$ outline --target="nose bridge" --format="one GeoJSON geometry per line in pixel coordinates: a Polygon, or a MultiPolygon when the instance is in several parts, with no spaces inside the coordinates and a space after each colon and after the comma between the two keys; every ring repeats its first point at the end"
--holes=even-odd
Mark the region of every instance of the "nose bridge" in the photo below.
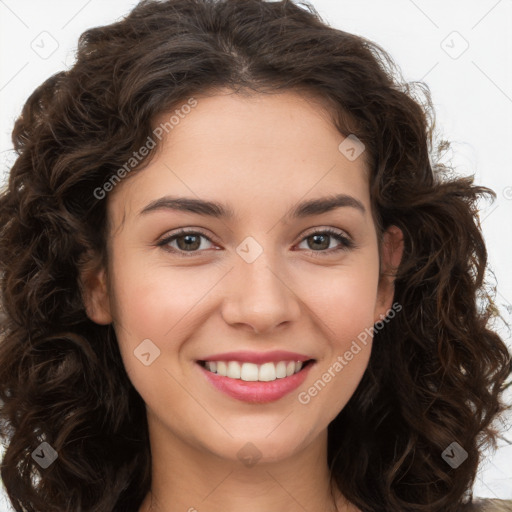
{"type": "Polygon", "coordinates": [[[238,246],[235,261],[235,267],[231,273],[223,308],[223,316],[225,321],[230,324],[245,324],[251,327],[255,332],[263,332],[278,326],[285,322],[290,322],[297,319],[300,313],[300,309],[297,298],[287,281],[275,251],[265,249],[254,239],[249,237],[238,246]]]}

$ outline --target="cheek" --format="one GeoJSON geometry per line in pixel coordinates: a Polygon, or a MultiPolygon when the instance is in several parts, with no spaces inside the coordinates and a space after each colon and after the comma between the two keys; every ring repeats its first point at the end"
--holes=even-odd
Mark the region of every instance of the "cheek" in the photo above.
{"type": "Polygon", "coordinates": [[[371,351],[371,339],[364,344],[360,342],[349,343],[345,352],[341,351],[336,356],[321,362],[316,370],[314,379],[310,380],[306,386],[300,390],[297,396],[298,407],[303,408],[303,414],[310,418],[314,418],[317,430],[324,428],[342,411],[356,390],[367,367],[371,351]]]}
{"type": "Polygon", "coordinates": [[[218,280],[218,272],[210,270],[209,272],[201,271],[199,267],[175,267],[152,263],[151,258],[135,251],[131,255],[127,249],[127,255],[118,259],[113,272],[112,287],[112,294],[114,298],[113,315],[121,330],[121,340],[131,343],[140,343],[143,339],[150,338],[159,343],[173,336],[183,328],[190,313],[194,314],[203,299],[207,298],[208,292],[218,280]]]}
{"type": "Polygon", "coordinates": [[[171,346],[169,342],[183,322],[179,323],[190,307],[184,294],[178,292],[175,287],[176,283],[168,283],[161,279],[157,281],[150,272],[125,274],[120,267],[114,281],[115,306],[114,311],[114,326],[123,364],[131,382],[143,399],[149,409],[153,409],[162,403],[173,403],[180,407],[185,406],[180,400],[181,395],[175,380],[182,380],[179,366],[171,364],[180,346],[171,346]]]}
{"type": "Polygon", "coordinates": [[[297,397],[300,407],[304,407],[304,413],[315,420],[316,427],[320,429],[329,424],[347,404],[360,382],[368,365],[372,347],[372,334],[375,291],[372,286],[363,287],[360,282],[348,287],[350,280],[346,279],[346,287],[332,287],[331,301],[323,297],[318,304],[319,317],[318,328],[323,330],[323,336],[326,342],[321,352],[321,356],[303,387],[299,391],[297,397]]]}
{"type": "Polygon", "coordinates": [[[111,278],[112,311],[117,339],[125,368],[134,386],[148,403],[157,398],[162,399],[162,393],[179,392],[178,386],[174,386],[172,380],[166,372],[171,372],[178,380],[182,375],[183,369],[178,358],[186,356],[182,348],[187,346],[186,341],[211,313],[208,302],[214,295],[210,293],[225,271],[212,269],[201,271],[196,267],[177,267],[152,265],[144,255],[130,254],[128,249],[123,257],[118,257],[111,278]],[[162,386],[162,378],[166,382],[167,386],[162,386]]]}
{"type": "Polygon", "coordinates": [[[359,260],[358,265],[348,265],[335,271],[331,269],[319,269],[313,273],[304,274],[302,281],[304,288],[303,297],[308,296],[308,305],[317,317],[316,328],[321,330],[323,337],[327,342],[314,373],[300,390],[297,399],[306,412],[315,418],[319,429],[332,421],[348,402],[355,391],[367,367],[371,353],[375,306],[377,298],[378,274],[378,259],[372,256],[359,260]]]}
{"type": "Polygon", "coordinates": [[[309,267],[299,271],[293,280],[301,285],[297,287],[297,294],[308,307],[313,312],[324,329],[325,336],[340,350],[344,349],[347,343],[361,332],[373,325],[377,297],[379,274],[378,257],[371,253],[354,255],[345,265],[337,267],[309,267]]]}

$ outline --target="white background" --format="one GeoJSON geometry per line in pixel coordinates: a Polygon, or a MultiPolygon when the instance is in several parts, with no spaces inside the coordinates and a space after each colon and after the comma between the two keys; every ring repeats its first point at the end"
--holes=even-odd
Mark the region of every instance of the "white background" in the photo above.
{"type": "MultiPolygon", "coordinates": [[[[451,161],[460,174],[474,174],[477,183],[490,187],[497,193],[497,200],[492,204],[482,204],[481,221],[497,286],[496,302],[506,322],[512,324],[512,228],[512,178],[510,156],[512,144],[512,0],[392,0],[385,2],[374,0],[311,0],[313,5],[325,21],[337,28],[360,35],[376,42],[389,52],[401,68],[406,80],[412,81],[423,80],[430,86],[435,106],[441,135],[452,142],[451,161]]],[[[30,93],[49,76],[72,65],[78,37],[85,29],[114,22],[128,12],[137,3],[132,0],[69,0],[65,2],[58,0],[0,0],[0,179],[4,177],[13,158],[10,136],[14,121],[30,93]]],[[[503,435],[499,450],[483,463],[474,490],[476,496],[512,499],[512,432],[509,419],[502,424],[503,435]]],[[[500,322],[499,331],[510,346],[510,331],[500,322]]]]}

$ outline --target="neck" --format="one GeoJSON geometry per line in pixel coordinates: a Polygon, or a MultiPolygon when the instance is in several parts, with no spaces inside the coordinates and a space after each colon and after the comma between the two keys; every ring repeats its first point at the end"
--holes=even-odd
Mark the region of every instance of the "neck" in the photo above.
{"type": "Polygon", "coordinates": [[[263,510],[279,510],[283,512],[303,512],[308,509],[323,512],[356,512],[357,508],[348,504],[336,487],[331,486],[330,475],[327,465],[327,430],[323,431],[315,440],[286,459],[272,462],[258,462],[250,466],[235,458],[224,458],[199,446],[194,446],[183,439],[178,439],[160,423],[148,421],[152,456],[152,487],[138,512],[233,512],[241,510],[245,512],[259,512],[263,510]]]}

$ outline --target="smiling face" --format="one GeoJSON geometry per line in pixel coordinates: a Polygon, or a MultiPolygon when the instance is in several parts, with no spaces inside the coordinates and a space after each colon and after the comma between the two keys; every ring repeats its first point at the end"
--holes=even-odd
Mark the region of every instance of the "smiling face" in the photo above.
{"type": "MultiPolygon", "coordinates": [[[[350,160],[337,148],[344,139],[318,105],[293,92],[243,97],[234,93],[198,98],[197,106],[174,127],[147,168],[121,182],[108,197],[108,213],[112,228],[109,241],[109,268],[87,277],[86,305],[90,318],[99,323],[113,322],[127,373],[146,404],[150,429],[200,450],[235,460],[244,443],[251,442],[266,461],[285,458],[313,443],[351,398],[369,362],[371,339],[349,361],[344,356],[358,336],[386,314],[392,304],[393,286],[388,279],[379,280],[379,246],[371,211],[368,179],[363,156],[350,160]],[[299,400],[320,379],[324,384],[306,400],[299,400]],[[340,357],[346,362],[339,370],[340,357]]],[[[383,268],[398,264],[401,252],[397,230],[385,233],[382,254],[383,268]]]]}

